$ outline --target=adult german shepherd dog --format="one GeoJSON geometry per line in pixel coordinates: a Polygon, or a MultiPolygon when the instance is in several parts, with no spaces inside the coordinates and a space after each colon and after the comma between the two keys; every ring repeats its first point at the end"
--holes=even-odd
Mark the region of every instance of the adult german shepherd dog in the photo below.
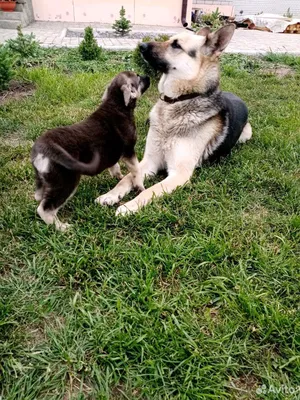
{"type": "MultiPolygon", "coordinates": [[[[148,133],[144,157],[140,164],[141,172],[144,178],[155,174],[160,170],[167,169],[168,175],[165,179],[140,193],[137,197],[121,206],[117,210],[117,214],[125,214],[135,212],[151,201],[153,197],[158,197],[173,190],[189,181],[196,167],[201,166],[204,161],[216,161],[229,154],[234,145],[238,142],[244,142],[252,137],[252,130],[248,120],[248,111],[244,102],[232,93],[222,92],[219,87],[219,57],[226,47],[233,35],[235,27],[230,23],[212,34],[208,28],[203,28],[196,34],[185,32],[179,34],[164,43],[151,42],[140,44],[140,50],[145,59],[156,69],[163,73],[158,86],[160,96],[150,113],[150,128],[148,133]]],[[[109,192],[99,198],[101,205],[111,205],[120,201],[133,187],[132,177],[129,173],[109,192]]]]}

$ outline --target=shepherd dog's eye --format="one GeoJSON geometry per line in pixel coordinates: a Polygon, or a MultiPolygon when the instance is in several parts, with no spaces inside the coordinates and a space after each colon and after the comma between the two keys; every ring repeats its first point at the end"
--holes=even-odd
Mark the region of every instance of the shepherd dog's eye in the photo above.
{"type": "Polygon", "coordinates": [[[178,42],[178,41],[176,38],[172,43],[172,45],[171,43],[172,48],[177,49],[182,49],[182,48],[178,42]]]}

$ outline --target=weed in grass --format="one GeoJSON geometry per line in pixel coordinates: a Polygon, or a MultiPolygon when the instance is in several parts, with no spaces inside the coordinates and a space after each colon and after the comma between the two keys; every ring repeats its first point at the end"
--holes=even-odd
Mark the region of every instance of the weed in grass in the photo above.
{"type": "Polygon", "coordinates": [[[287,65],[295,68],[299,70],[300,68],[300,57],[295,56],[287,54],[279,54],[271,52],[261,58],[265,60],[274,64],[278,64],[287,65]]]}

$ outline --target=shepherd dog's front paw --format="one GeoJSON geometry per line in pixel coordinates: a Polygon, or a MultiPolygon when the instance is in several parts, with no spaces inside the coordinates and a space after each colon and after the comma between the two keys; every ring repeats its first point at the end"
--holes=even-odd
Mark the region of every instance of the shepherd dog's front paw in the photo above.
{"type": "Polygon", "coordinates": [[[96,199],[95,198],[95,203],[101,204],[103,206],[107,206],[105,205],[111,206],[119,202],[120,200],[118,195],[111,193],[110,194],[109,192],[105,194],[100,196],[96,199]]]}

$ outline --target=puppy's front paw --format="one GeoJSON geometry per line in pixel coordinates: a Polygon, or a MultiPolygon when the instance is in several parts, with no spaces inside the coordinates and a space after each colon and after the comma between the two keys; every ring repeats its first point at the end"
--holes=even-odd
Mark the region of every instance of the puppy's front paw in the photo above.
{"type": "Polygon", "coordinates": [[[119,180],[122,180],[124,177],[125,176],[121,173],[114,176],[119,180]]]}
{"type": "Polygon", "coordinates": [[[106,193],[106,194],[99,196],[95,201],[95,203],[101,204],[103,206],[108,205],[110,206],[115,204],[119,202],[119,196],[115,195],[111,193],[106,193]]]}
{"type": "Polygon", "coordinates": [[[119,180],[121,180],[123,177],[120,167],[120,166],[117,162],[116,164],[109,168],[109,172],[112,178],[113,177],[114,177],[118,179],[119,180]]]}
{"type": "Polygon", "coordinates": [[[116,211],[116,216],[123,216],[127,215],[131,213],[134,213],[138,211],[138,205],[134,202],[129,202],[123,205],[118,207],[116,211]]]}
{"type": "Polygon", "coordinates": [[[113,173],[110,172],[111,177],[114,178],[119,179],[117,180],[122,180],[124,176],[121,172],[122,171],[118,171],[113,173]]]}
{"type": "Polygon", "coordinates": [[[145,190],[145,186],[144,188],[143,184],[135,186],[134,185],[134,190],[138,192],[141,192],[145,190]]]}

